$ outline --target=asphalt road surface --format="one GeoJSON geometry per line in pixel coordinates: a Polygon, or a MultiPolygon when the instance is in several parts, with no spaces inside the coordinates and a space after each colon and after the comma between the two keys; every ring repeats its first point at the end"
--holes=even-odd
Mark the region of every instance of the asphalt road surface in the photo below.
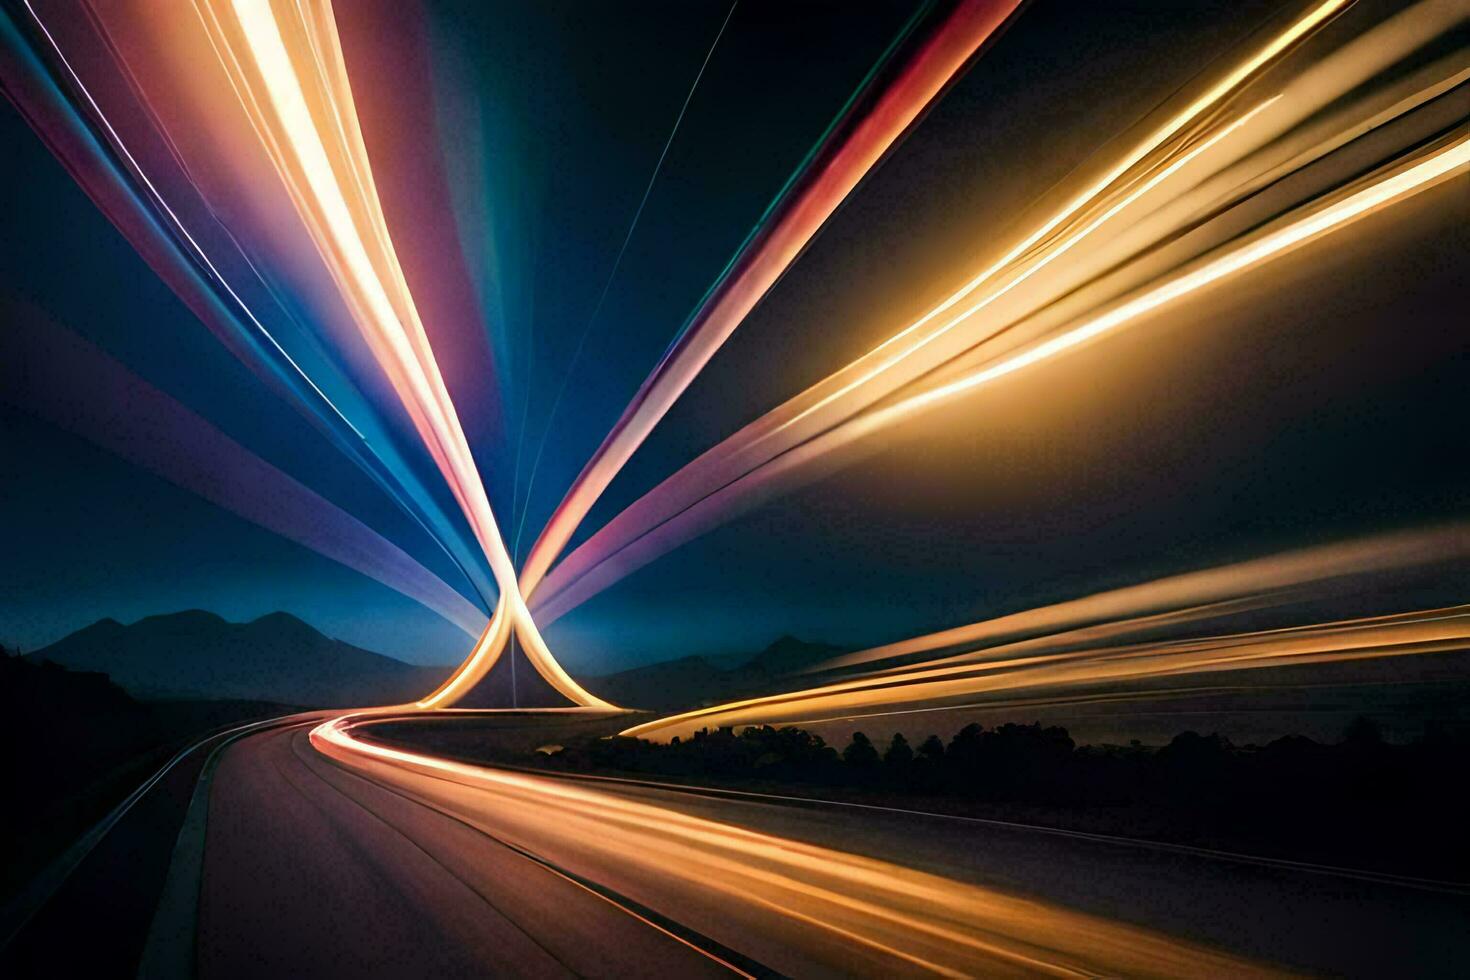
{"type": "Polygon", "coordinates": [[[301,724],[324,717],[319,714],[242,724],[204,737],[183,749],[6,907],[0,922],[0,977],[100,977],[131,976],[136,972],[169,871],[179,833],[202,776],[211,760],[236,737],[284,724],[301,724]]]}
{"type": "Polygon", "coordinates": [[[421,757],[364,754],[362,742],[332,743],[296,729],[246,739],[228,751],[215,780],[199,903],[197,966],[205,978],[300,973],[356,976],[553,974],[677,976],[736,972],[804,976],[901,973],[1203,975],[1306,971],[1353,975],[1452,974],[1465,960],[1470,901],[1462,894],[940,817],[695,793],[637,783],[578,780],[469,766],[421,757]]]}
{"type": "Polygon", "coordinates": [[[1020,975],[1240,976],[1298,972],[1364,976],[1461,974],[1470,946],[1470,899],[1460,892],[953,818],[682,789],[637,782],[576,779],[466,765],[359,741],[350,727],[314,735],[315,720],[245,734],[219,750],[206,794],[190,793],[207,752],[159,783],[107,836],[0,959],[7,975],[131,975],[225,977],[677,976],[1020,975]]]}

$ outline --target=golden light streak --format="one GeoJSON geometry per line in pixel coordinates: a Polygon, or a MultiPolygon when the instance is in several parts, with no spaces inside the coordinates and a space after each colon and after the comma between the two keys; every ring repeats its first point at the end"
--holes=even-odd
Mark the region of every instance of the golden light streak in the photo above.
{"type": "Polygon", "coordinates": [[[886,424],[1083,344],[1139,318],[1152,311],[1236,273],[1242,272],[1455,175],[1470,164],[1470,139],[1463,132],[1452,141],[1430,153],[1426,159],[1392,175],[1378,179],[1365,188],[1309,216],[1295,220],[1249,244],[1235,248],[1194,270],[1176,277],[1107,312],[995,364],[867,415],[870,424],[886,424]]]}
{"type": "Polygon", "coordinates": [[[1331,104],[1386,71],[1454,26],[1456,12],[1440,0],[1426,0],[1387,19],[1292,75],[1278,92],[1231,120],[1228,101],[1344,5],[1318,4],[1158,126],[1030,232],[938,306],[865,355],[762,416],[661,482],[575,549],[542,581],[533,565],[523,571],[522,584],[542,620],[551,621],[648,560],[719,521],[710,516],[714,497],[725,511],[758,498],[761,486],[774,483],[840,442],[827,434],[932,372],[966,370],[965,361],[994,355],[978,347],[1125,258],[1140,254],[1206,215],[1246,202],[1266,177],[1308,165],[1352,137],[1381,125],[1443,93],[1453,57],[1387,85],[1397,101],[1385,106],[1381,90],[1351,100],[1347,121],[1331,104]],[[1295,147],[1284,136],[1303,126],[1315,132],[1310,148],[1295,147]],[[1033,285],[1001,307],[995,303],[1030,281],[1033,285]],[[698,527],[683,537],[670,525],[698,527]],[[1110,223],[1110,235],[1096,233],[1110,223]]]}
{"type": "MultiPolygon", "coordinates": [[[[626,877],[668,894],[705,896],[721,922],[747,915],[803,933],[816,932],[896,961],[890,968],[919,968],[942,975],[1251,975],[1266,972],[1262,967],[1139,927],[1110,922],[1056,906],[879,860],[712,820],[577,782],[464,764],[357,739],[352,732],[358,719],[350,715],[316,727],[309,738],[318,751],[362,773],[539,855],[596,866],[608,862],[630,873],[626,877]]],[[[658,908],[655,895],[634,895],[640,901],[658,908]]]]}
{"type": "Polygon", "coordinates": [[[576,704],[613,707],[576,684],[551,654],[521,597],[513,564],[503,542],[478,471],[397,258],[375,191],[366,152],[358,128],[329,0],[288,8],[292,30],[283,32],[276,7],[265,0],[193,0],[215,52],[365,341],[394,389],[468,521],[491,568],[500,592],[497,620],[452,681],[424,700],[433,706],[448,703],[464,692],[463,678],[483,676],[502,651],[511,628],[523,639],[528,659],[549,684],[576,704]],[[294,61],[286,36],[305,45],[294,61]]]}
{"type": "MultiPolygon", "coordinates": [[[[1463,126],[1449,138],[1337,195],[1326,204],[1302,209],[1243,242],[1228,245],[1194,265],[1102,312],[954,378],[858,415],[819,434],[671,516],[644,539],[635,538],[622,546],[629,549],[626,567],[609,572],[618,575],[660,554],[661,539],[677,542],[685,527],[701,527],[730,500],[792,475],[886,429],[1007,376],[1073,350],[1138,321],[1146,315],[1231,276],[1253,268],[1461,173],[1470,163],[1470,137],[1463,126]]],[[[556,571],[561,580],[537,603],[540,614],[550,622],[608,583],[588,573],[607,558],[578,560],[575,553],[556,571]]]]}
{"type": "Polygon", "coordinates": [[[1299,549],[1144,582],[842,655],[814,666],[808,672],[851,668],[967,646],[976,652],[958,655],[972,659],[1003,649],[1015,651],[1025,644],[1052,644],[1059,640],[1089,642],[1160,625],[1180,623],[1326,595],[1331,587],[1377,575],[1462,563],[1470,559],[1470,523],[1461,522],[1416,530],[1390,533],[1299,549]]]}
{"type": "MultiPolygon", "coordinates": [[[[1304,37],[1354,0],[1329,0],[1313,8],[1125,154],[1111,169],[1074,197],[1025,238],[923,316],[888,339],[854,365],[887,351],[957,304],[1020,259],[1049,234],[1090,207],[1133,167],[1197,120],[1292,45],[1304,37]]],[[[1274,98],[1260,104],[1206,142],[1145,183],[1002,289],[990,294],[908,348],[891,355],[805,409],[799,415],[783,424],[783,428],[870,381],[986,306],[1086,237],[1095,229],[1204,150],[1226,136],[1272,102],[1274,98]]]]}
{"type": "Polygon", "coordinates": [[[489,671],[504,650],[511,634],[510,620],[506,613],[506,603],[502,596],[469,656],[439,688],[417,702],[415,706],[421,709],[427,709],[452,705],[477,684],[489,671]]]}
{"type": "Polygon", "coordinates": [[[1005,647],[991,649],[985,661],[934,666],[927,663],[886,671],[795,692],[741,700],[666,717],[629,728],[622,735],[666,739],[690,734],[701,727],[776,723],[846,715],[875,707],[927,703],[980,694],[1081,686],[1190,674],[1432,654],[1465,649],[1470,642],[1470,605],[1222,636],[1074,649],[1038,655],[1005,657],[1005,647]]]}
{"type": "Polygon", "coordinates": [[[1075,247],[1092,233],[1277,100],[1278,96],[1264,101],[1162,169],[1024,269],[931,332],[922,335],[898,351],[888,350],[975,292],[980,287],[1012,267],[1049,234],[1095,205],[1128,171],[1201,116],[1283,50],[1350,0],[1332,0],[1313,11],[1139,144],[1100,179],[1073,198],[1042,225],[937,306],[853,364],[854,368],[886,351],[887,355],[778,424],[769,434],[773,435],[792,427],[846,395],[870,383],[970,319],[1075,247]]]}

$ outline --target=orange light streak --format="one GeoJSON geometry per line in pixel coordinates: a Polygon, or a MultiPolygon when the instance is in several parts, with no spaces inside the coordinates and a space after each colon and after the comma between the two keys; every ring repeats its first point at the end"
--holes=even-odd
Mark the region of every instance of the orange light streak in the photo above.
{"type": "Polygon", "coordinates": [[[468,657],[438,689],[418,701],[415,706],[421,709],[427,709],[452,705],[484,677],[504,650],[511,634],[510,617],[506,615],[505,601],[502,597],[468,657]]]}
{"type": "MultiPolygon", "coordinates": [[[[631,872],[630,881],[679,882],[685,893],[706,896],[726,923],[733,909],[806,934],[812,931],[867,951],[895,969],[921,969],[941,975],[1251,975],[1266,972],[1262,967],[1134,926],[1115,923],[1031,899],[874,859],[716,821],[573,781],[469,765],[362,740],[352,734],[360,715],[331,720],[310,732],[316,750],[376,781],[385,783],[532,852],[545,855],[549,846],[559,861],[611,862],[631,872]]],[[[652,896],[639,899],[657,907],[652,896]]]]}
{"type": "Polygon", "coordinates": [[[575,552],[552,577],[556,580],[538,598],[537,609],[544,622],[552,621],[632,569],[641,566],[715,521],[717,514],[733,500],[774,482],[795,478],[800,470],[893,426],[1024,369],[1069,352],[1143,319],[1146,315],[1232,276],[1256,267],[1462,173],[1470,164],[1470,132],[1463,126],[1447,139],[1337,195],[1326,204],[1302,209],[1240,243],[1233,244],[1102,312],[1054,332],[1051,336],[973,367],[958,377],[858,415],[827,430],[723,487],[605,558],[579,562],[575,552]],[[615,556],[622,565],[597,574],[615,556]]]}
{"type": "Polygon", "coordinates": [[[1026,367],[1082,345],[1219,280],[1251,268],[1453,176],[1470,166],[1470,139],[1462,130],[1460,135],[1419,162],[1383,178],[1305,218],[1297,219],[1249,244],[1235,248],[1196,269],[1176,277],[1107,312],[988,367],[870,414],[864,429],[871,430],[991,382],[1026,367]]]}
{"type": "MultiPolygon", "coordinates": [[[[1313,7],[1133,147],[1103,175],[1073,197],[1041,225],[934,308],[859,359],[749,427],[750,441],[739,449],[742,453],[754,452],[761,443],[778,436],[907,362],[914,363],[917,355],[1038,272],[1205,151],[1228,136],[1274,100],[1265,101],[1173,161],[1155,162],[1162,168],[1136,186],[1110,208],[1024,269],[1020,263],[1052,233],[1098,204],[1133,169],[1200,120],[1282,54],[1348,5],[1352,0],[1328,0],[1313,7]],[[934,326],[930,325],[1005,271],[1018,273],[987,292],[963,310],[934,326]]],[[[522,592],[531,599],[591,502],[579,510],[570,505],[588,492],[576,486],[548,529],[529,555],[521,579],[522,592]]]]}
{"type": "Polygon", "coordinates": [[[814,666],[808,672],[854,668],[925,653],[969,647],[979,652],[963,655],[973,658],[988,654],[998,643],[1013,649],[1018,641],[1043,643],[1084,633],[1089,641],[1159,624],[1162,617],[1173,617],[1174,623],[1327,595],[1329,587],[1383,573],[1417,570],[1470,561],[1470,523],[1456,523],[1419,530],[1391,533],[1300,549],[1144,582],[846,654],[814,666]]]}
{"type": "Polygon", "coordinates": [[[1077,649],[1039,655],[1004,657],[1005,647],[987,651],[991,658],[979,663],[918,664],[795,692],[741,700],[662,718],[626,729],[622,735],[664,739],[691,734],[700,727],[780,723],[798,718],[841,717],[858,711],[907,704],[932,703],[979,694],[1080,686],[1190,674],[1431,654],[1465,649],[1470,638],[1470,605],[1443,609],[1213,637],[1077,649]]]}

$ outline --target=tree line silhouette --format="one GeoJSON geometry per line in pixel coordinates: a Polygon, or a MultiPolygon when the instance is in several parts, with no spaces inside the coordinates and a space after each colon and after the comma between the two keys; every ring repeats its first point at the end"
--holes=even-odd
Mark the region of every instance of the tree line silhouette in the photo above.
{"type": "Polygon", "coordinates": [[[568,746],[550,758],[560,769],[611,769],[667,775],[816,783],[998,800],[1116,803],[1143,798],[1169,798],[1205,805],[1255,796],[1337,795],[1353,787],[1374,795],[1441,781],[1470,748],[1465,737],[1433,726],[1410,744],[1388,744],[1374,721],[1359,716],[1334,745],[1290,734],[1262,746],[1237,746],[1221,735],[1185,731],[1157,749],[1134,741],[1128,745],[1077,746],[1065,727],[1007,723],[989,729],[970,723],[945,741],[931,734],[916,747],[900,732],[881,749],[859,730],[840,751],[816,734],[796,727],[708,728],[664,744],[626,737],[593,738],[568,746]]]}
{"type": "Polygon", "coordinates": [[[6,860],[0,863],[0,902],[148,776],[183,740],[203,731],[277,711],[276,706],[241,701],[153,702],[134,699],[104,673],[70,670],[48,661],[35,662],[0,644],[0,785],[8,805],[0,807],[0,838],[7,842],[6,860]]]}
{"type": "Polygon", "coordinates": [[[146,708],[101,673],[70,671],[49,662],[32,663],[0,647],[0,730],[9,749],[0,760],[0,776],[11,788],[23,788],[37,797],[48,798],[100,774],[160,740],[157,727],[146,708]]]}
{"type": "Polygon", "coordinates": [[[541,760],[543,766],[570,771],[619,771],[686,780],[752,786],[804,786],[821,791],[930,801],[941,808],[971,807],[1017,813],[1044,808],[1053,815],[1114,813],[1115,819],[1089,827],[1204,842],[1280,844],[1297,853],[1352,854],[1371,863],[1433,865],[1441,874],[1451,866],[1468,873],[1456,788],[1470,753],[1470,737],[1432,726],[1406,745],[1387,742],[1376,723],[1360,716],[1334,744],[1292,734],[1263,745],[1238,746],[1222,735],[1184,731],[1162,746],[1077,745],[1064,727],[1036,724],[966,725],[946,741],[932,734],[915,745],[899,733],[881,747],[860,731],[840,751],[816,734],[795,727],[704,730],[666,744],[621,737],[583,739],[541,760]]]}

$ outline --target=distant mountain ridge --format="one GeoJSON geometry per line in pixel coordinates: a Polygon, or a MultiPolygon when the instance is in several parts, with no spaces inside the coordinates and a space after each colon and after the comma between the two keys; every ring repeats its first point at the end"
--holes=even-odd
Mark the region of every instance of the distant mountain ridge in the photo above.
{"type": "MultiPolygon", "coordinates": [[[[189,610],[147,617],[127,626],[107,617],[25,657],[28,661],[50,661],[71,670],[104,673],[133,697],[149,699],[255,700],[312,707],[359,707],[410,702],[437,688],[452,668],[413,665],[329,637],[289,613],[274,612],[245,623],[234,623],[206,610],[189,610]]],[[[591,691],[623,706],[656,710],[676,710],[767,691],[789,674],[845,652],[844,648],[783,636],[742,664],[727,668],[697,655],[583,679],[591,691]]],[[[504,704],[510,699],[505,677],[493,676],[482,683],[488,703],[504,704]]],[[[527,696],[535,678],[522,678],[521,705],[542,703],[527,696]]],[[[546,703],[565,703],[552,693],[546,703]]]]}
{"type": "Polygon", "coordinates": [[[364,706],[405,702],[419,698],[442,682],[451,668],[415,666],[329,637],[289,613],[275,612],[246,623],[231,623],[214,613],[192,610],[147,617],[129,625],[105,618],[27,656],[28,660],[53,662],[70,669],[105,673],[131,695],[147,698],[193,698],[259,700],[307,706],[364,706]]]}
{"type": "Polygon", "coordinates": [[[587,689],[622,706],[663,711],[679,710],[754,694],[770,693],[777,685],[809,686],[795,680],[782,680],[796,672],[847,652],[847,648],[823,643],[807,642],[788,635],[781,637],[750,659],[734,667],[722,667],[701,656],[693,656],[651,664],[600,677],[585,677],[587,689]]]}

